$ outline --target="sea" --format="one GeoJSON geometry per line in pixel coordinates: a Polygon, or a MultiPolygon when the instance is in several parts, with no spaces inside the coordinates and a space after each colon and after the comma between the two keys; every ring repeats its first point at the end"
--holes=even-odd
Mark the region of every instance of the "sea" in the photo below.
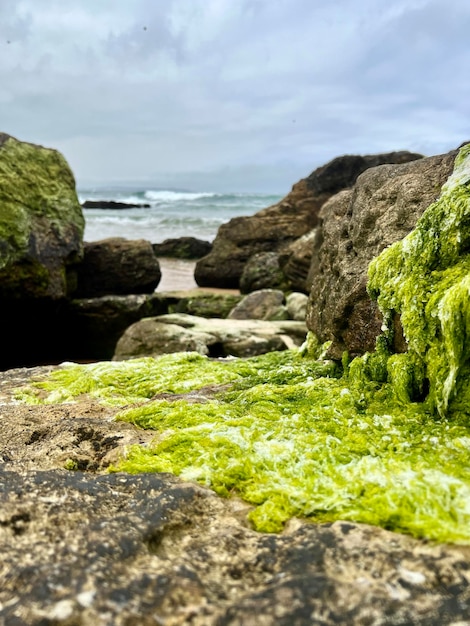
{"type": "Polygon", "coordinates": [[[258,193],[221,193],[152,189],[127,189],[111,188],[79,189],[78,194],[81,205],[87,200],[104,200],[136,204],[149,204],[149,208],[109,209],[83,209],[85,220],[84,241],[90,242],[112,237],[124,237],[128,239],[145,239],[153,243],[160,243],[167,239],[189,236],[212,242],[216,235],[219,227],[234,217],[251,215],[278,202],[282,196],[258,193]]]}

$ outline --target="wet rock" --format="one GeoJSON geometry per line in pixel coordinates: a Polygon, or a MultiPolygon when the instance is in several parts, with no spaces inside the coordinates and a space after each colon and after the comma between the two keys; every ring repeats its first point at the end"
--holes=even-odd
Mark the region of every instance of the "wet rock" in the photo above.
{"type": "Polygon", "coordinates": [[[307,313],[307,325],[322,342],[332,340],[329,357],[339,359],[346,349],[352,356],[373,350],[382,324],[382,320],[375,303],[371,301],[366,291],[368,265],[384,248],[407,235],[414,227],[421,214],[440,195],[440,188],[452,171],[456,150],[447,154],[435,156],[400,165],[385,165],[367,170],[358,179],[353,190],[343,191],[330,199],[320,211],[321,228],[316,232],[311,267],[307,283],[311,283],[310,300],[307,313]]]}
{"type": "Polygon", "coordinates": [[[279,289],[284,290],[288,288],[288,282],[281,269],[279,262],[279,254],[276,252],[263,252],[252,255],[243,268],[243,272],[240,278],[240,292],[246,294],[263,289],[279,289]]]}
{"type": "Polygon", "coordinates": [[[156,289],[161,278],[160,266],[149,241],[141,240],[128,240],[124,238],[111,238],[84,244],[84,257],[78,271],[78,287],[74,297],[83,298],[98,297],[106,295],[115,295],[151,293],[156,289]]]}
{"type": "Polygon", "coordinates": [[[186,259],[198,259],[210,253],[212,249],[212,243],[193,237],[179,237],[181,238],[167,239],[160,243],[152,244],[154,252],[157,257],[164,257],[186,259]]]}

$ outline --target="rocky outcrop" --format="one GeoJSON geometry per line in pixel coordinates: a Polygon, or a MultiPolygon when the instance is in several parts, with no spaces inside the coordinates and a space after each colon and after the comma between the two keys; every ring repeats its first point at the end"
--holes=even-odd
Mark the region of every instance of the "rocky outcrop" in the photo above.
{"type": "Polygon", "coordinates": [[[294,185],[290,193],[276,205],[266,208],[252,216],[235,218],[220,227],[213,244],[212,252],[198,261],[195,270],[195,278],[198,285],[231,288],[238,288],[245,264],[251,256],[257,253],[279,251],[314,228],[318,222],[318,212],[325,201],[340,190],[352,186],[359,175],[368,168],[384,163],[402,163],[421,158],[422,155],[406,152],[394,152],[386,154],[363,156],[344,156],[334,159],[294,185]]]}
{"type": "Polygon", "coordinates": [[[311,286],[308,282],[308,278],[314,252],[314,245],[317,235],[317,227],[291,244],[280,253],[278,261],[286,281],[292,289],[308,294],[311,286]]]}
{"type": "Polygon", "coordinates": [[[130,240],[123,238],[111,238],[103,240],[84,244],[84,258],[78,269],[78,285],[75,296],[81,298],[98,297],[106,295],[117,295],[147,293],[152,293],[156,288],[161,278],[161,270],[157,259],[149,242],[145,240],[130,240]]]}
{"type": "Polygon", "coordinates": [[[179,238],[165,240],[161,243],[152,244],[154,252],[157,257],[165,257],[185,259],[199,259],[210,253],[212,249],[212,243],[193,237],[181,237],[179,238]]]}
{"type": "MultiPolygon", "coordinates": [[[[78,624],[103,624],[128,626],[132,624],[214,626],[234,624],[276,626],[323,624],[412,624],[417,626],[467,624],[470,598],[470,550],[468,546],[440,545],[366,525],[340,521],[324,525],[292,519],[281,534],[256,533],[245,520],[250,506],[236,498],[222,499],[206,488],[180,480],[170,474],[148,473],[138,475],[102,473],[127,446],[134,443],[149,444],[155,434],[112,419],[116,409],[105,408],[89,398],[82,398],[73,404],[32,406],[19,405],[13,400],[12,391],[33,377],[40,379],[51,367],[0,373],[1,407],[0,434],[0,619],[5,625],[78,624]],[[66,471],[64,465],[88,471],[66,471]]],[[[215,390],[207,389],[187,396],[189,402],[205,402],[215,390]]]]}
{"type": "Polygon", "coordinates": [[[141,208],[150,208],[150,204],[140,203],[132,203],[120,202],[109,200],[87,200],[83,202],[82,207],[87,209],[91,208],[100,209],[116,209],[141,208]]]}
{"type": "Polygon", "coordinates": [[[143,319],[130,326],[118,341],[113,360],[120,360],[146,356],[155,356],[176,352],[193,351],[213,357],[235,356],[240,357],[249,357],[277,350],[285,350],[302,344],[306,336],[306,327],[303,322],[293,321],[274,321],[227,319],[207,319],[185,314],[170,314],[143,319]]]}
{"type": "Polygon", "coordinates": [[[67,163],[60,152],[24,142],[0,132],[0,299],[5,300],[47,299],[56,300],[66,297],[74,282],[73,270],[82,253],[82,240],[84,228],[84,220],[75,189],[75,180],[67,163]]]}
{"type": "Polygon", "coordinates": [[[322,208],[320,213],[321,227],[316,233],[311,267],[308,280],[311,285],[310,298],[307,315],[307,325],[321,341],[333,341],[328,355],[339,360],[343,352],[347,351],[353,356],[374,349],[376,337],[380,334],[382,320],[375,303],[370,300],[366,290],[368,266],[371,260],[390,244],[401,239],[410,232],[425,209],[439,196],[441,187],[452,171],[456,150],[447,154],[431,157],[400,165],[385,165],[367,170],[358,179],[352,191],[344,191],[331,198],[322,208]]]}

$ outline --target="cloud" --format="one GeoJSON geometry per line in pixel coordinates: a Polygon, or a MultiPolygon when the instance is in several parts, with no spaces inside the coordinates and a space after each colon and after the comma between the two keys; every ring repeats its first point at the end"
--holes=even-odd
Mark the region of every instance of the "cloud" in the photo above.
{"type": "Polygon", "coordinates": [[[448,150],[469,138],[468,125],[469,84],[467,78],[470,54],[466,41],[470,10],[467,0],[376,0],[323,2],[318,0],[183,0],[116,2],[112,0],[79,0],[67,4],[60,0],[2,0],[0,7],[0,116],[4,132],[62,149],[80,180],[180,177],[198,172],[235,179],[249,168],[263,173],[263,181],[271,170],[273,184],[296,171],[301,177],[328,159],[343,153],[367,153],[408,148],[431,154],[448,150]]]}

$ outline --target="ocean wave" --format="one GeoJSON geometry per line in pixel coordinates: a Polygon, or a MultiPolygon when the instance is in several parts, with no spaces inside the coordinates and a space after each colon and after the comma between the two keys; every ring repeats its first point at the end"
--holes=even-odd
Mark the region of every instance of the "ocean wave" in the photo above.
{"type": "Polygon", "coordinates": [[[166,202],[189,201],[218,196],[214,193],[204,192],[196,193],[198,192],[180,192],[168,190],[162,190],[158,191],[150,190],[144,191],[144,198],[152,202],[166,202]]]}

